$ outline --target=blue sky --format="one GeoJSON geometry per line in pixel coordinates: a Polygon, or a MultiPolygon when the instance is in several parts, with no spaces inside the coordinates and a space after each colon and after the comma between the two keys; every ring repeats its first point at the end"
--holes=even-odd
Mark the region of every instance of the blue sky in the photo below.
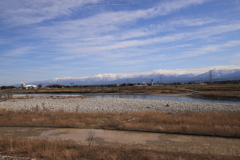
{"type": "Polygon", "coordinates": [[[214,66],[240,66],[240,0],[127,0],[17,0],[0,0],[0,85],[23,82],[28,82],[63,77],[84,77],[107,73],[123,73],[142,72],[163,69],[169,70],[199,68],[214,66]]]}

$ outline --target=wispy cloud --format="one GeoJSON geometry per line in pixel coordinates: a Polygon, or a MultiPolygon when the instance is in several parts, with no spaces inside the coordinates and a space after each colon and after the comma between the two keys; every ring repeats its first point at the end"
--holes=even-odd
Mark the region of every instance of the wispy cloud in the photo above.
{"type": "MultiPolygon", "coordinates": [[[[90,0],[86,1],[82,0],[60,0],[56,1],[54,0],[50,1],[46,0],[36,1],[25,0],[21,1],[14,0],[10,3],[6,3],[6,0],[0,2],[1,16],[0,17],[5,20],[8,24],[15,25],[23,25],[44,22],[42,21],[53,19],[63,15],[69,15],[72,13],[71,9],[76,8],[82,6],[86,4],[95,4],[103,0],[90,0]]],[[[143,10],[129,11],[111,12],[99,14],[86,19],[81,20],[82,24],[81,25],[91,24],[94,25],[101,26],[102,22],[106,24],[120,24],[136,20],[140,18],[152,18],[157,16],[166,15],[176,11],[190,6],[191,5],[203,4],[207,0],[174,0],[176,1],[171,1],[160,3],[155,7],[143,10]]]]}
{"type": "Polygon", "coordinates": [[[182,18],[181,20],[173,20],[158,24],[148,26],[143,28],[131,29],[127,31],[122,33],[118,38],[116,37],[115,36],[115,40],[124,40],[138,38],[145,37],[158,34],[164,32],[175,30],[179,28],[184,27],[200,26],[212,23],[216,21],[216,20],[208,18],[202,18],[190,19],[186,19],[182,18]]]}
{"type": "Polygon", "coordinates": [[[2,55],[4,56],[11,57],[22,56],[30,53],[34,53],[33,52],[34,47],[28,46],[24,47],[22,47],[10,50],[11,51],[6,51],[8,52],[2,55]]]}
{"type": "Polygon", "coordinates": [[[117,71],[118,73],[128,71],[151,70],[158,68],[184,68],[188,62],[195,66],[207,66],[201,62],[217,55],[221,54],[221,59],[215,60],[213,65],[220,65],[237,64],[238,57],[239,43],[240,20],[238,16],[240,10],[237,9],[236,2],[229,2],[213,0],[166,0],[162,1],[146,0],[132,0],[128,1],[120,0],[113,1],[109,0],[41,0],[37,1],[23,0],[0,0],[0,46],[1,50],[0,57],[1,61],[0,65],[2,70],[6,68],[11,73],[17,69],[21,69],[18,73],[23,73],[25,69],[32,69],[32,74],[36,70],[38,74],[49,75],[47,77],[67,75],[63,77],[71,76],[80,73],[83,75],[92,75],[100,73],[104,71],[109,72],[117,71]],[[234,63],[232,57],[236,57],[234,63]],[[228,60],[223,61],[227,56],[228,60]],[[216,9],[212,11],[213,6],[216,9]],[[17,66],[11,66],[13,63],[17,66]]]}
{"type": "Polygon", "coordinates": [[[233,56],[240,58],[240,53],[236,54],[233,56]]]}
{"type": "Polygon", "coordinates": [[[37,67],[33,70],[40,70],[53,69],[58,69],[62,68],[62,67],[58,65],[56,66],[51,66],[53,65],[46,67],[47,66],[43,67],[37,67]]]}
{"type": "Polygon", "coordinates": [[[209,18],[202,18],[201,20],[197,19],[184,19],[175,21],[171,21],[156,25],[152,25],[142,28],[127,29],[127,30],[121,32],[120,27],[106,24],[102,22],[102,27],[98,26],[94,26],[95,24],[84,22],[79,22],[82,20],[77,20],[69,22],[61,22],[54,25],[46,27],[41,27],[36,31],[40,33],[39,37],[43,36],[44,38],[48,38],[49,41],[58,39],[59,41],[63,41],[68,40],[72,41],[70,45],[72,46],[77,43],[81,43],[85,46],[94,45],[94,46],[103,45],[110,45],[108,44],[115,41],[122,42],[126,40],[129,40],[138,38],[142,38],[150,36],[154,36],[160,33],[168,31],[170,29],[177,29],[180,27],[192,26],[195,21],[195,26],[201,25],[213,22],[215,20],[209,20],[209,18]]]}
{"type": "MultiPolygon", "coordinates": [[[[232,23],[234,24],[224,25],[219,25],[208,27],[202,27],[202,28],[195,31],[172,34],[165,36],[150,37],[148,38],[129,40],[120,40],[119,37],[113,35],[109,37],[103,38],[104,39],[99,38],[100,42],[93,40],[91,40],[87,42],[74,42],[70,44],[65,44],[68,50],[68,53],[74,53],[69,55],[61,57],[61,56],[55,59],[57,60],[72,59],[77,57],[81,57],[94,54],[97,53],[98,55],[102,52],[107,52],[115,50],[137,47],[141,46],[142,47],[150,45],[158,44],[162,45],[170,42],[181,41],[183,40],[187,42],[188,41],[198,39],[205,39],[215,35],[217,35],[229,32],[240,30],[240,23],[232,23]],[[83,53],[88,53],[87,55],[83,53]],[[67,47],[71,47],[70,49],[67,47]]],[[[209,46],[211,47],[206,47],[201,49],[201,51],[198,51],[199,54],[204,52],[204,53],[208,51],[213,51],[215,46],[209,46]]],[[[149,50],[148,54],[151,54],[151,51],[149,50]]]]}
{"type": "Polygon", "coordinates": [[[106,25],[111,24],[109,25],[123,24],[128,22],[132,22],[138,20],[136,19],[144,18],[148,19],[149,18],[153,18],[157,16],[161,16],[166,15],[189,6],[199,4],[206,2],[206,0],[176,0],[174,1],[168,1],[163,3],[159,3],[159,4],[152,8],[139,10],[131,11],[110,12],[102,13],[80,21],[80,25],[92,24],[94,25],[101,26],[102,24],[106,25]]]}
{"type": "Polygon", "coordinates": [[[193,57],[209,53],[220,51],[225,49],[229,47],[240,46],[240,41],[228,41],[228,42],[220,44],[214,45],[210,45],[204,46],[200,48],[197,48],[191,51],[188,51],[185,55],[184,53],[181,57],[183,58],[184,56],[184,58],[189,57],[193,57]]]}
{"type": "MultiPolygon", "coordinates": [[[[177,54],[164,52],[161,54],[150,55],[146,54],[141,54],[141,52],[138,52],[140,57],[135,57],[135,60],[127,59],[115,62],[111,61],[107,63],[109,63],[122,65],[127,64],[131,65],[144,64],[148,64],[154,62],[160,62],[173,60],[177,60],[195,57],[206,54],[216,53],[220,51],[223,51],[229,48],[233,47],[240,46],[240,41],[229,41],[224,43],[216,45],[206,45],[199,48],[197,48],[193,49],[189,48],[189,51],[181,51],[177,54]]],[[[191,45],[184,45],[181,47],[191,47],[191,45]]],[[[118,56],[114,57],[109,56],[110,60],[111,58],[115,58],[118,56]]],[[[102,58],[101,61],[104,61],[104,58],[102,58]]],[[[237,53],[235,56],[239,56],[237,53]]],[[[120,58],[124,58],[122,57],[117,57],[120,58]]],[[[176,48],[178,47],[177,45],[176,48]]]]}
{"type": "Polygon", "coordinates": [[[13,40],[5,39],[1,39],[0,37],[0,45],[10,44],[12,41],[13,40]]]}
{"type": "Polygon", "coordinates": [[[206,18],[200,18],[190,19],[180,18],[182,19],[170,22],[170,25],[173,26],[177,27],[194,26],[200,26],[212,23],[217,21],[216,19],[206,18]]]}
{"type": "Polygon", "coordinates": [[[86,1],[82,0],[70,0],[72,1],[64,0],[44,0],[38,1],[24,0],[20,1],[16,0],[12,0],[11,3],[8,3],[7,0],[2,0],[0,3],[1,15],[0,17],[6,21],[9,24],[14,26],[19,25],[24,25],[36,23],[39,23],[43,21],[53,19],[63,15],[67,15],[71,14],[71,9],[77,7],[79,7],[85,4],[98,2],[101,0],[90,0],[86,1]]]}

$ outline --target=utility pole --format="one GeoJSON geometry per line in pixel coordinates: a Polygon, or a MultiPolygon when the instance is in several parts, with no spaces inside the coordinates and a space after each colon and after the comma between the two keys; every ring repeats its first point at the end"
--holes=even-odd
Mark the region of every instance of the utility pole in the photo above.
{"type": "Polygon", "coordinates": [[[211,69],[209,73],[210,79],[210,83],[212,83],[212,71],[211,69]]]}
{"type": "Polygon", "coordinates": [[[71,88],[72,87],[74,83],[69,83],[71,84],[71,88]]]}

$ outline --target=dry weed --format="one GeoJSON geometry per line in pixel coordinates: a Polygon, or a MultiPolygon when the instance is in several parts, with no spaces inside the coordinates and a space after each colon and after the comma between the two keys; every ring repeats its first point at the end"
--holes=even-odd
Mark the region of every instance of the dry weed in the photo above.
{"type": "Polygon", "coordinates": [[[186,159],[203,160],[201,159],[210,160],[236,160],[240,157],[220,156],[208,154],[195,154],[172,151],[167,152],[154,150],[145,149],[140,147],[131,146],[120,144],[113,144],[102,146],[92,146],[88,147],[77,144],[72,141],[59,141],[61,140],[52,141],[32,139],[12,138],[0,137],[0,150],[2,155],[8,155],[20,157],[28,157],[41,159],[58,160],[64,160],[87,159],[92,160],[109,159],[124,160],[128,159],[135,160],[151,160],[160,159],[165,160],[186,159]]]}
{"type": "Polygon", "coordinates": [[[3,109],[0,110],[0,126],[16,126],[23,127],[21,126],[42,127],[56,127],[89,128],[99,128],[108,129],[125,130],[146,131],[151,132],[174,133],[188,134],[203,135],[220,136],[227,137],[240,137],[240,116],[239,112],[234,113],[232,112],[208,112],[194,113],[190,112],[169,114],[155,111],[140,112],[126,113],[113,113],[91,112],[87,113],[81,112],[64,112],[63,110],[59,111],[50,111],[45,109],[41,110],[37,106],[31,111],[27,110],[15,111],[10,111],[3,109]]]}

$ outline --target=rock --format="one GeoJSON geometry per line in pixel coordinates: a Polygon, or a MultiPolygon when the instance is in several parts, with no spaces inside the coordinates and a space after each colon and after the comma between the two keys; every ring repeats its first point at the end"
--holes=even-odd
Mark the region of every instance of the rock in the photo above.
{"type": "Polygon", "coordinates": [[[85,99],[79,98],[63,98],[53,99],[46,96],[41,96],[39,97],[35,97],[31,99],[16,99],[15,102],[11,101],[2,101],[0,104],[0,108],[5,108],[11,110],[19,110],[23,109],[27,110],[31,110],[37,106],[39,106],[39,110],[49,109],[52,110],[62,110],[70,112],[76,112],[76,106],[78,106],[78,111],[91,112],[101,111],[104,112],[131,112],[140,111],[155,110],[163,112],[173,112],[171,113],[187,111],[196,112],[218,111],[223,112],[227,111],[234,112],[240,111],[240,105],[238,104],[211,103],[201,102],[186,102],[176,101],[154,100],[133,99],[99,98],[83,98],[85,99]]]}

